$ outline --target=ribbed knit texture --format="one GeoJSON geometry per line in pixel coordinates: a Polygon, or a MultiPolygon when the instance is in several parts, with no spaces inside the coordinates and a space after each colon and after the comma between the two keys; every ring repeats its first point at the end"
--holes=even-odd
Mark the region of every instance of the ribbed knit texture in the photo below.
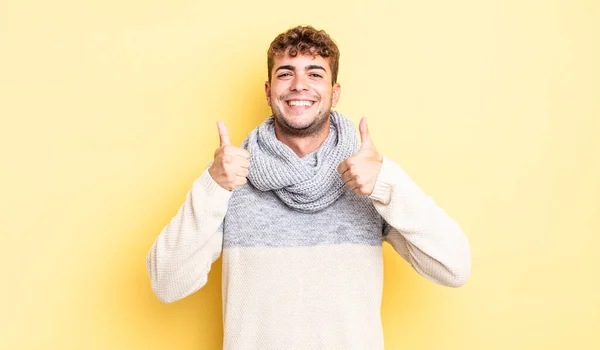
{"type": "Polygon", "coordinates": [[[251,184],[261,191],[274,191],[278,198],[288,206],[298,211],[308,213],[322,210],[337,200],[344,192],[345,186],[336,170],[340,163],[354,154],[358,148],[358,141],[356,135],[356,130],[351,121],[336,111],[330,111],[330,133],[319,149],[315,151],[316,165],[297,156],[293,150],[276,138],[273,115],[266,120],[249,134],[247,138],[242,142],[242,147],[250,152],[250,165],[248,179],[251,184]]]}
{"type": "MultiPolygon", "coordinates": [[[[461,286],[470,275],[470,254],[468,242],[459,225],[428,197],[396,163],[385,157],[371,197],[358,196],[344,186],[338,188],[339,174],[334,170],[347,154],[336,149],[342,140],[356,139],[355,129],[343,125],[347,120],[334,112],[332,116],[332,135],[320,150],[299,158],[277,142],[253,135],[254,148],[250,148],[251,167],[257,168],[248,184],[229,191],[219,186],[210,176],[208,169],[195,181],[179,210],[158,236],[148,254],[146,262],[154,293],[164,302],[174,302],[193,293],[205,285],[212,263],[222,256],[223,350],[382,350],[384,346],[380,311],[383,283],[383,261],[382,242],[386,242],[422,276],[440,285],[461,286]]],[[[258,127],[257,133],[272,132],[272,120],[258,127]]],[[[352,149],[353,144],[342,146],[352,149]]]]}

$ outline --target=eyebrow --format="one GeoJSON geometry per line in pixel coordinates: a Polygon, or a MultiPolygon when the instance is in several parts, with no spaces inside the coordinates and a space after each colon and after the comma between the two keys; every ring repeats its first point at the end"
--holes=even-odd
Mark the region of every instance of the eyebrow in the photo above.
{"type": "MultiPolygon", "coordinates": [[[[278,67],[275,72],[279,71],[280,70],[285,69],[293,71],[295,71],[295,66],[289,65],[285,65],[278,67]]],[[[318,69],[322,70],[326,72],[326,69],[323,67],[319,65],[310,65],[305,68],[306,71],[313,69],[318,69]]]]}

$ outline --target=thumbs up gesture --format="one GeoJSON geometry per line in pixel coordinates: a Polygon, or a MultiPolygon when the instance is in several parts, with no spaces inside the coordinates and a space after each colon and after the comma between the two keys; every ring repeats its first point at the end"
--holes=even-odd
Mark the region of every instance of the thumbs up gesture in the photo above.
{"type": "Polygon", "coordinates": [[[382,166],[383,158],[377,151],[373,143],[369,133],[366,118],[362,118],[359,125],[359,129],[361,138],[361,146],[357,153],[339,164],[337,170],[342,176],[342,180],[345,182],[346,186],[359,196],[367,196],[371,195],[374,189],[377,178],[382,166]]]}
{"type": "Polygon", "coordinates": [[[219,121],[217,124],[220,138],[220,146],[215,152],[214,157],[214,161],[208,171],[213,180],[220,186],[225,189],[231,191],[236,187],[241,186],[247,183],[247,179],[250,162],[249,160],[250,156],[249,152],[242,148],[236,147],[231,145],[227,128],[223,122],[219,121]]]}

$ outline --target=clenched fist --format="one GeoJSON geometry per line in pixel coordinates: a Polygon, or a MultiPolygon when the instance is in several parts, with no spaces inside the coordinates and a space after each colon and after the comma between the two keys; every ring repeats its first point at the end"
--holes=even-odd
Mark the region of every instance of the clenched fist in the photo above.
{"type": "Polygon", "coordinates": [[[214,157],[214,161],[208,171],[213,180],[223,188],[227,190],[232,191],[235,187],[242,186],[247,183],[247,179],[250,162],[249,160],[250,156],[249,152],[242,148],[231,146],[227,129],[224,123],[220,121],[217,123],[220,139],[220,146],[215,152],[214,157]]]}
{"type": "Polygon", "coordinates": [[[339,164],[337,169],[338,173],[342,174],[342,180],[345,182],[346,186],[359,196],[367,196],[371,195],[374,189],[376,181],[382,166],[383,158],[377,151],[373,143],[369,133],[366,118],[362,118],[359,125],[359,129],[361,137],[361,146],[358,152],[349,158],[339,164]]]}

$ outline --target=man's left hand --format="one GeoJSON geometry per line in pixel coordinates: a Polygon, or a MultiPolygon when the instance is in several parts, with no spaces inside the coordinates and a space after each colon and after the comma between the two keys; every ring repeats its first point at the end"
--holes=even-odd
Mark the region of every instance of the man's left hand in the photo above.
{"type": "Polygon", "coordinates": [[[359,125],[359,129],[361,138],[361,146],[357,153],[339,164],[337,170],[342,176],[342,180],[345,182],[346,186],[359,196],[367,196],[371,195],[374,189],[377,178],[382,166],[383,158],[377,151],[373,143],[369,133],[366,118],[362,118],[359,125]]]}

